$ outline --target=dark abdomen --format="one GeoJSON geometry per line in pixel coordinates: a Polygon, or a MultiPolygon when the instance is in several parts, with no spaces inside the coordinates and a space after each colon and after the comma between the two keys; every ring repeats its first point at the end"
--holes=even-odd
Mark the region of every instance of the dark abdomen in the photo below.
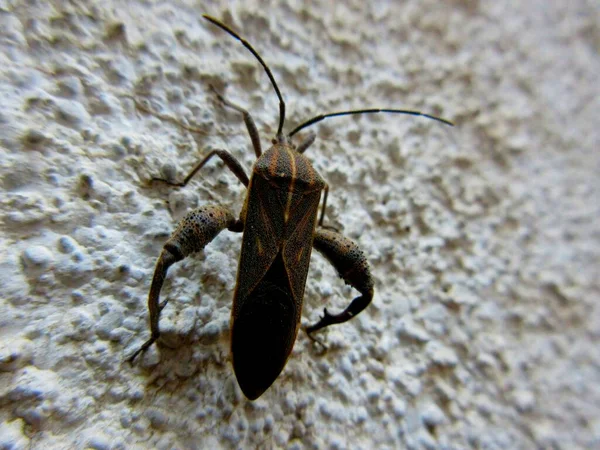
{"type": "Polygon", "coordinates": [[[285,270],[281,253],[279,253],[264,277],[248,296],[242,300],[232,323],[232,350],[234,371],[239,384],[246,397],[252,400],[258,398],[275,380],[284,367],[293,346],[296,337],[300,311],[298,311],[292,295],[287,274],[285,270]]]}

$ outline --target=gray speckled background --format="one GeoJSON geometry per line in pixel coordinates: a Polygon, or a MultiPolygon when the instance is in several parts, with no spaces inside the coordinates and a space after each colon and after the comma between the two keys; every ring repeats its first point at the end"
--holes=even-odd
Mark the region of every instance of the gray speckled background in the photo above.
{"type": "MultiPolygon", "coordinates": [[[[0,213],[2,217],[0,275],[0,449],[386,448],[437,449],[591,448],[600,446],[600,413],[599,210],[600,8],[594,0],[507,2],[476,1],[343,2],[260,6],[262,2],[226,4],[183,2],[24,2],[0,1],[0,213]],[[277,100],[264,73],[243,46],[200,18],[203,12],[221,18],[252,42],[272,68],[288,104],[288,128],[316,114],[337,109],[377,106],[416,108],[457,122],[454,130],[424,119],[385,115],[333,119],[313,127],[319,138],[307,153],[331,187],[327,221],[361,244],[369,259],[376,282],[375,303],[356,319],[321,334],[330,349],[324,354],[301,332],[289,362],[274,386],[255,402],[248,402],[239,391],[229,360],[229,316],[241,236],[224,232],[202,253],[173,268],[163,292],[171,301],[163,315],[164,342],[131,367],[122,360],[148,337],[146,301],[153,265],[165,240],[185,212],[201,204],[222,203],[240,210],[245,190],[220,162],[211,163],[186,189],[147,184],[151,176],[175,174],[180,179],[210,148],[227,148],[250,170],[254,156],[240,116],[219,106],[208,88],[211,83],[252,112],[266,147],[277,126],[277,100]],[[131,94],[165,116],[163,121],[135,107],[131,94]],[[165,118],[175,118],[206,132],[194,135],[165,118]]],[[[337,312],[354,296],[320,255],[313,253],[306,291],[303,325],[317,321],[324,304],[337,312]]]]}

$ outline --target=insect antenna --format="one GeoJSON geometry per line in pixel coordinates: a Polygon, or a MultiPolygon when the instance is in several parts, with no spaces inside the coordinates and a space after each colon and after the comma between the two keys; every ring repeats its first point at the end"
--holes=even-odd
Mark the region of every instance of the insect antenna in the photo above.
{"type": "Polygon", "coordinates": [[[227,26],[218,20],[208,15],[203,15],[204,18],[225,31],[233,37],[238,40],[253,54],[263,67],[269,78],[274,88],[279,99],[279,110],[280,110],[278,131],[277,136],[282,138],[283,132],[283,126],[285,118],[285,103],[271,71],[261,57],[248,42],[241,37],[227,26]]]}
{"type": "Polygon", "coordinates": [[[316,116],[301,124],[291,131],[288,136],[291,137],[299,131],[309,126],[319,122],[327,118],[348,115],[366,114],[383,112],[384,113],[407,114],[407,115],[420,116],[437,121],[450,126],[454,126],[454,124],[448,120],[431,115],[419,112],[419,111],[392,109],[364,109],[360,110],[354,110],[335,112],[316,116]]]}

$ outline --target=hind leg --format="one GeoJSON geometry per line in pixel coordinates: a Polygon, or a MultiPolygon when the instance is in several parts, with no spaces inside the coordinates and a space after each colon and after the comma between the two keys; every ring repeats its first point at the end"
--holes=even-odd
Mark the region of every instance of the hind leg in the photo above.
{"type": "Polygon", "coordinates": [[[240,220],[236,220],[232,214],[227,208],[220,206],[205,206],[190,212],[181,220],[178,226],[164,246],[156,264],[148,299],[148,307],[150,315],[150,324],[151,336],[128,360],[131,364],[139,354],[146,351],[160,336],[159,320],[161,311],[166,305],[166,301],[159,302],[160,292],[170,266],[191,254],[200,251],[218,235],[224,228],[236,232],[243,232],[243,224],[240,220]]]}
{"type": "Polygon", "coordinates": [[[362,295],[353,299],[349,306],[342,312],[338,314],[331,314],[324,308],[324,315],[317,323],[306,328],[309,337],[314,332],[334,324],[338,324],[346,322],[360,313],[371,303],[374,291],[374,284],[365,255],[353,241],[336,232],[326,229],[316,230],[313,247],[318,251],[334,266],[340,276],[346,283],[359,291],[362,295]]]}

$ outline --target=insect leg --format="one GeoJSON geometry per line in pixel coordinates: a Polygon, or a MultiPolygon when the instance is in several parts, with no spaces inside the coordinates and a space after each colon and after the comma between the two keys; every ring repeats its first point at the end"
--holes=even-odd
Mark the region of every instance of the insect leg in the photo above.
{"type": "Polygon", "coordinates": [[[334,266],[340,276],[346,283],[359,291],[362,295],[353,299],[349,306],[341,313],[332,315],[325,308],[323,317],[315,324],[306,328],[309,336],[314,332],[331,325],[345,322],[353,318],[369,305],[373,297],[374,284],[365,255],[353,241],[334,231],[321,229],[316,231],[313,246],[318,251],[334,266]]]}
{"type": "Polygon", "coordinates": [[[323,203],[320,217],[318,222],[318,226],[323,227],[323,222],[325,214],[328,196],[329,189],[329,185],[325,183],[324,192],[323,203]]]}
{"type": "Polygon", "coordinates": [[[316,138],[316,134],[314,132],[310,132],[308,136],[297,146],[296,150],[300,153],[304,153],[309,146],[313,144],[316,138]]]}
{"type": "Polygon", "coordinates": [[[183,182],[174,182],[161,178],[152,178],[153,181],[160,181],[173,186],[184,187],[199,170],[215,155],[219,157],[242,183],[247,187],[249,183],[249,180],[244,169],[238,160],[226,150],[215,149],[211,151],[208,155],[201,160],[186,177],[183,182]]]}
{"type": "Polygon", "coordinates": [[[151,338],[142,345],[127,361],[132,362],[141,353],[147,350],[160,336],[159,321],[160,314],[167,301],[159,302],[159,296],[169,267],[176,262],[181,261],[190,254],[200,251],[217,236],[220,232],[226,228],[231,231],[238,232],[243,231],[243,223],[239,220],[235,219],[233,215],[227,208],[220,206],[205,206],[189,212],[179,223],[176,229],[165,244],[156,264],[148,299],[148,306],[150,317],[151,338]]]}
{"type": "Polygon", "coordinates": [[[261,156],[262,152],[258,130],[253,119],[248,111],[241,107],[235,104],[228,101],[211,85],[211,88],[221,103],[230,108],[242,113],[243,117],[245,123],[251,139],[255,153],[257,158],[261,156]]]}
{"type": "Polygon", "coordinates": [[[326,209],[329,190],[329,185],[325,183],[324,192],[323,203],[322,205],[320,217],[318,222],[318,226],[325,229],[338,232],[337,228],[329,225],[324,225],[323,223],[325,215],[326,209]]]}

